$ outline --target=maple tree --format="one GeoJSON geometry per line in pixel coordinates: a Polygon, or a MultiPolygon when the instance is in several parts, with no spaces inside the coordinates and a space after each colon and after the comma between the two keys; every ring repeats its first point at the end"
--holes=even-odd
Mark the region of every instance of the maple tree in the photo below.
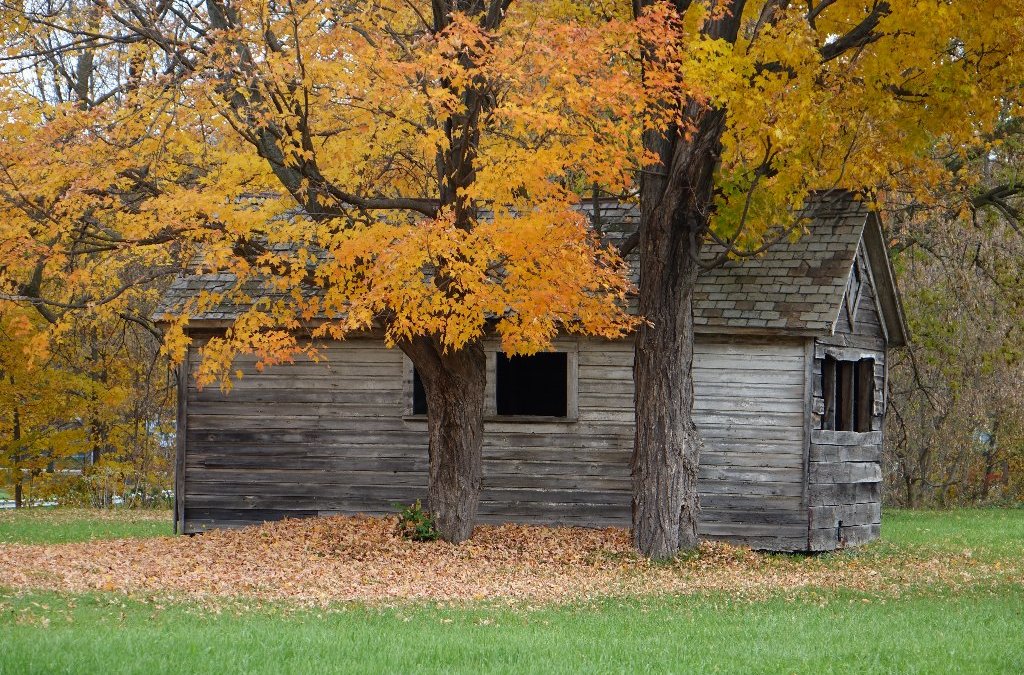
{"type": "Polygon", "coordinates": [[[6,349],[0,355],[0,400],[5,413],[0,423],[5,441],[0,448],[0,467],[6,469],[3,483],[11,488],[16,507],[22,507],[27,500],[26,484],[48,468],[85,449],[87,439],[81,427],[69,424],[59,413],[66,408],[76,386],[82,384],[69,378],[62,378],[40,364],[32,364],[25,354],[26,339],[32,335],[31,314],[23,310],[3,315],[2,332],[6,349]]]}
{"type": "Polygon", "coordinates": [[[158,352],[159,343],[149,334],[142,338],[124,330],[122,325],[79,320],[67,323],[57,335],[34,309],[7,305],[0,312],[0,438],[0,484],[9,488],[16,507],[53,500],[63,504],[110,505],[115,495],[135,504],[160,502],[160,491],[167,489],[170,449],[166,440],[173,414],[171,385],[158,352]]]}
{"type": "Polygon", "coordinates": [[[1000,144],[996,131],[1004,119],[1017,113],[1021,81],[1022,5],[1011,0],[968,6],[961,3],[876,0],[867,3],[832,0],[795,4],[785,0],[697,2],[638,1],[633,4],[641,29],[648,112],[643,140],[649,163],[640,180],[641,228],[637,245],[641,259],[639,310],[648,322],[639,328],[634,369],[637,425],[634,453],[634,540],[641,551],[660,559],[697,545],[697,481],[701,441],[693,420],[693,287],[703,262],[750,254],[779,237],[800,235],[800,206],[815,189],[854,188],[874,203],[894,195],[929,204],[941,185],[943,202],[965,212],[985,205],[978,197],[978,177],[961,158],[1000,144]]]}
{"type": "Polygon", "coordinates": [[[166,487],[166,433],[171,394],[159,350],[159,334],[147,318],[160,290],[153,282],[176,272],[168,235],[145,221],[135,222],[132,211],[144,177],[134,172],[140,149],[130,134],[116,134],[118,116],[131,115],[132,67],[138,62],[123,49],[100,51],[80,42],[68,42],[61,26],[44,18],[61,15],[83,30],[94,30],[100,17],[90,3],[40,3],[32,8],[3,6],[3,47],[0,86],[4,122],[0,126],[0,203],[4,216],[0,229],[0,321],[3,327],[0,356],[5,377],[3,386],[4,476],[18,498],[29,489],[32,498],[105,503],[129,490],[155,493],[166,487]],[[36,22],[25,11],[41,11],[36,22]]]}
{"type": "MultiPolygon", "coordinates": [[[[496,333],[509,354],[545,350],[560,329],[614,338],[628,333],[635,321],[624,312],[627,283],[618,254],[600,244],[576,206],[578,186],[596,183],[623,190],[631,178],[629,120],[636,102],[632,63],[617,53],[630,48],[629,31],[602,30],[603,17],[576,12],[571,3],[451,2],[378,2],[348,5],[331,2],[168,2],[145,5],[119,0],[108,3],[71,3],[68,13],[45,1],[7,9],[8,61],[23,68],[8,77],[9,140],[8,210],[15,211],[9,255],[29,250],[24,263],[6,270],[7,297],[49,312],[54,306],[114,315],[118,303],[153,278],[194,259],[196,271],[230,271],[240,281],[232,299],[242,299],[245,282],[256,279],[264,291],[226,333],[205,345],[199,383],[229,386],[234,356],[255,352],[263,365],[286,361],[301,350],[315,356],[315,340],[377,330],[409,356],[425,384],[430,442],[428,503],[442,537],[458,542],[471,534],[480,490],[485,368],[481,339],[496,333]],[[25,70],[37,67],[58,84],[72,71],[46,60],[53,54],[85,58],[108,91],[53,97],[63,87],[33,75],[45,97],[24,88],[25,70]],[[46,286],[47,272],[63,283],[46,286]]],[[[167,334],[165,349],[177,361],[184,355],[188,316],[222,300],[206,294],[183,308],[167,334]]]]}

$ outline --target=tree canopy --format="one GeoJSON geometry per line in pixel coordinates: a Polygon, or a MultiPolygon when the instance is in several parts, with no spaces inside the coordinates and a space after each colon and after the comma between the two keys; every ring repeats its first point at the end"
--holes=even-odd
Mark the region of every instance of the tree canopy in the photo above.
{"type": "MultiPolygon", "coordinates": [[[[618,308],[626,288],[615,254],[601,247],[572,206],[577,189],[593,182],[621,191],[630,180],[628,119],[632,104],[628,93],[631,64],[606,59],[624,36],[589,28],[544,5],[527,4],[506,18],[447,14],[439,24],[413,3],[369,3],[356,7],[327,2],[134,5],[116,2],[107,5],[32,3],[6,17],[19,30],[8,37],[8,122],[4,129],[9,252],[19,263],[4,270],[9,297],[34,302],[42,311],[69,306],[116,312],[115,297],[203,251],[195,270],[231,271],[241,281],[258,276],[290,296],[288,302],[255,305],[224,342],[210,346],[211,377],[229,373],[232,353],[252,349],[275,361],[295,346],[286,329],[316,318],[329,319],[316,333],[337,336],[383,322],[390,342],[433,333],[446,348],[458,349],[482,333],[490,317],[512,353],[544,348],[559,326],[614,337],[632,324],[618,308]],[[324,289],[312,301],[299,290],[304,285],[324,289]],[[59,288],[46,282],[61,275],[59,288]]],[[[183,339],[172,329],[167,349],[179,355],[183,339]]]]}

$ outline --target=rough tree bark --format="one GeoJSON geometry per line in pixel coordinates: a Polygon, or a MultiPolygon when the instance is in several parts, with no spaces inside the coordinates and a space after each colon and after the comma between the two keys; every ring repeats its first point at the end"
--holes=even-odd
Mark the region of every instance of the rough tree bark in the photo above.
{"type": "Polygon", "coordinates": [[[648,133],[644,144],[662,157],[668,170],[665,175],[645,175],[641,190],[640,283],[639,312],[649,322],[641,327],[637,337],[634,363],[636,432],[632,462],[633,486],[633,534],[635,546],[644,554],[657,559],[673,557],[679,550],[696,547],[698,510],[697,477],[702,443],[692,417],[694,397],[692,372],[694,341],[692,297],[699,271],[699,260],[714,183],[714,172],[721,149],[720,141],[725,117],[723,111],[699,111],[693,105],[689,113],[697,122],[697,130],[689,141],[648,133]]]}
{"type": "MultiPolygon", "coordinates": [[[[426,395],[429,441],[428,507],[441,539],[455,543],[469,539],[475,524],[482,485],[482,454],[486,381],[486,358],[480,342],[474,341],[458,350],[446,350],[434,337],[418,337],[401,346],[420,374],[426,395]]],[[[447,143],[438,151],[436,160],[439,188],[439,205],[453,211],[455,227],[469,231],[476,225],[476,206],[465,196],[475,180],[482,117],[492,104],[486,82],[481,81],[454,92],[461,98],[461,107],[443,124],[447,143]]],[[[478,19],[485,31],[498,28],[512,0],[432,0],[434,31],[442,31],[451,23],[453,12],[463,12],[478,19]]],[[[467,68],[474,65],[468,53],[459,57],[467,68]]],[[[444,289],[448,280],[440,273],[434,282],[444,289]]]]}
{"type": "MultiPolygon", "coordinates": [[[[665,559],[696,546],[699,507],[697,480],[702,442],[693,419],[693,362],[694,330],[692,297],[699,270],[699,257],[709,222],[726,112],[690,101],[683,104],[679,117],[689,125],[689,134],[680,129],[646,130],[643,147],[659,158],[659,163],[645,171],[641,179],[640,266],[639,313],[649,322],[640,328],[636,342],[634,366],[636,431],[632,461],[633,504],[632,517],[634,543],[643,554],[655,559],[665,559]]],[[[735,0],[724,17],[706,23],[702,32],[709,37],[735,41],[744,0],[735,0]]],[[[655,1],[636,0],[633,8],[638,15],[655,1]]],[[[690,2],[679,0],[673,4],[682,13],[690,2]]]]}
{"type": "Polygon", "coordinates": [[[415,364],[424,387],[428,407],[429,457],[428,506],[440,536],[447,541],[456,543],[469,539],[476,519],[482,483],[482,446],[483,442],[486,369],[485,353],[479,342],[474,342],[457,351],[444,352],[432,338],[420,337],[402,345],[403,350],[415,364]]]}

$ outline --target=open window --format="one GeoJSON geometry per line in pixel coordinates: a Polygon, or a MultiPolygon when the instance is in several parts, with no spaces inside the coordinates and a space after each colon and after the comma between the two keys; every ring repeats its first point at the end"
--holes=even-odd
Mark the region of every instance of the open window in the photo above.
{"type": "Polygon", "coordinates": [[[412,413],[415,415],[427,415],[427,400],[422,380],[418,372],[413,367],[413,378],[412,413]]]}
{"type": "MultiPolygon", "coordinates": [[[[513,417],[536,417],[569,418],[569,404],[569,354],[562,352],[539,353],[531,356],[511,356],[498,352],[495,356],[493,389],[488,390],[494,392],[494,406],[489,409],[498,416],[513,417]]],[[[423,383],[419,373],[412,367],[412,415],[427,415],[427,400],[423,383]]]]}
{"type": "Polygon", "coordinates": [[[824,411],[822,419],[822,428],[828,430],[867,432],[871,431],[871,424],[874,407],[874,359],[861,359],[857,361],[839,360],[827,355],[822,363],[822,394],[824,401],[824,411]]]}
{"type": "Polygon", "coordinates": [[[509,356],[499,351],[496,360],[496,411],[499,416],[539,416],[564,418],[568,416],[568,355],[563,352],[540,353],[529,356],[509,356]]]}

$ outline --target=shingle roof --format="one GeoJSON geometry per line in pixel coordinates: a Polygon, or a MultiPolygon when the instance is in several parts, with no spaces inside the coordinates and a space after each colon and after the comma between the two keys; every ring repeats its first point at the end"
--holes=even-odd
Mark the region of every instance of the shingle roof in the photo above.
{"type": "MultiPolygon", "coordinates": [[[[809,200],[804,214],[809,218],[807,232],[796,241],[781,241],[756,257],[731,260],[700,275],[694,297],[694,316],[697,330],[704,333],[744,331],[749,332],[807,334],[831,334],[838,319],[842,300],[859,244],[871,219],[867,206],[847,192],[832,193],[809,200]]],[[[258,281],[250,280],[237,289],[235,275],[224,273],[182,275],[172,283],[154,314],[154,320],[161,321],[175,316],[188,300],[204,292],[222,295],[220,301],[208,310],[191,317],[191,321],[214,322],[231,321],[249,306],[249,298],[287,298],[286,294],[266,288],[258,281]]],[[[606,240],[615,243],[635,232],[639,221],[639,211],[632,205],[600,201],[600,225],[606,240]]],[[[630,260],[635,278],[639,272],[635,252],[630,260]]],[[[592,217],[594,204],[587,202],[580,208],[592,217]]],[[[887,267],[881,275],[891,285],[891,270],[887,267]]],[[[902,329],[902,315],[889,321],[902,329]]]]}
{"type": "Polygon", "coordinates": [[[868,220],[869,211],[862,202],[847,198],[841,200],[819,201],[809,205],[806,215],[811,216],[807,232],[794,242],[781,242],[755,258],[731,261],[703,273],[694,296],[696,326],[740,328],[767,328],[818,333],[831,333],[838,318],[843,297],[861,238],[868,220]]]}

